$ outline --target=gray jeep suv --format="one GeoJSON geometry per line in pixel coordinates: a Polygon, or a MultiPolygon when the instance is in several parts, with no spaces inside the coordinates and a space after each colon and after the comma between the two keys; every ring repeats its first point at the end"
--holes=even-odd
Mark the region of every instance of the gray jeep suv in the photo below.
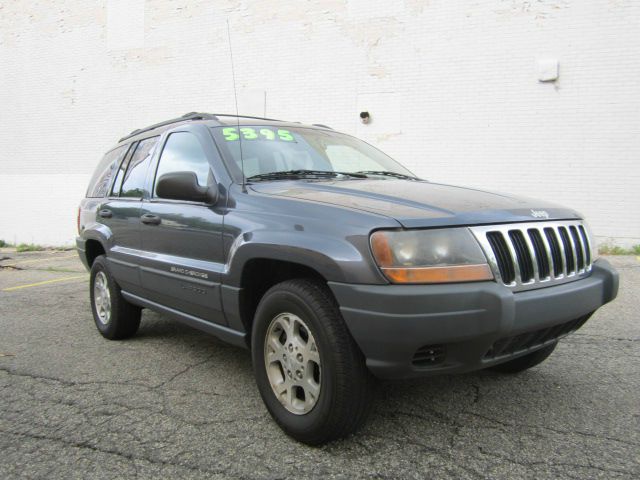
{"type": "Polygon", "coordinates": [[[77,248],[90,273],[90,299],[98,332],[108,339],[123,339],[137,332],[143,308],[149,308],[251,351],[258,389],[272,417],[291,437],[309,444],[320,444],[353,432],[365,421],[370,405],[375,378],[396,379],[488,369],[510,373],[523,371],[547,359],[561,338],[581,327],[597,308],[616,297],[619,276],[604,259],[598,259],[586,223],[576,211],[546,202],[423,181],[374,147],[321,125],[312,126],[260,118],[193,113],[130,133],[105,155],[97,168],[79,210],[77,248]]]}

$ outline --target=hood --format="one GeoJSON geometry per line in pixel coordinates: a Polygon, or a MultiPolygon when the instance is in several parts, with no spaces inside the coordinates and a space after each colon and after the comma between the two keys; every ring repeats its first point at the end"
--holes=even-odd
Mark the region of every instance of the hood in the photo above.
{"type": "Polygon", "coordinates": [[[369,212],[393,218],[405,227],[422,227],[502,223],[544,220],[577,219],[581,216],[573,210],[551,203],[529,198],[423,181],[397,180],[352,179],[328,181],[281,181],[252,184],[251,189],[259,193],[335,205],[369,212]]]}

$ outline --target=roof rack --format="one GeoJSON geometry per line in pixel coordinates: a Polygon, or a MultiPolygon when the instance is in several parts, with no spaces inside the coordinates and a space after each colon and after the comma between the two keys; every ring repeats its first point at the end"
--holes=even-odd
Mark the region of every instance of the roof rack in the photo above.
{"type": "MultiPolygon", "coordinates": [[[[134,130],[129,134],[119,139],[118,144],[141,133],[153,130],[157,128],[173,124],[174,123],[182,122],[192,120],[219,120],[219,117],[230,117],[243,118],[272,121],[283,122],[286,121],[270,118],[244,115],[228,114],[215,114],[196,112],[189,112],[180,117],[175,118],[151,125],[150,126],[134,130]]],[[[317,126],[330,129],[332,128],[321,124],[313,124],[317,126]]],[[[301,122],[292,122],[296,124],[301,122]]]]}
{"type": "Polygon", "coordinates": [[[332,127],[322,124],[314,124],[316,123],[312,124],[312,126],[314,126],[330,129],[334,130],[332,128],[332,127]]]}
{"type": "Polygon", "coordinates": [[[189,112],[180,117],[154,124],[150,126],[134,130],[130,134],[123,137],[119,139],[119,143],[141,133],[153,130],[157,128],[175,123],[192,120],[218,120],[216,116],[212,114],[195,112],[189,112]]]}
{"type": "Polygon", "coordinates": [[[232,117],[245,118],[262,120],[273,121],[283,122],[285,121],[281,120],[269,118],[254,116],[243,115],[229,114],[210,114],[218,117],[222,116],[227,117],[232,117]]]}

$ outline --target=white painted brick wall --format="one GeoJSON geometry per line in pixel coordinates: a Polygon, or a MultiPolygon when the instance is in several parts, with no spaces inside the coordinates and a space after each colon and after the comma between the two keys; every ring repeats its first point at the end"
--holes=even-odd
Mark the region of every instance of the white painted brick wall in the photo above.
{"type": "Polygon", "coordinates": [[[551,199],[583,211],[600,239],[610,238],[622,246],[640,242],[640,2],[630,0],[466,1],[263,1],[22,1],[0,1],[0,239],[54,244],[71,243],[75,234],[75,208],[98,159],[121,135],[133,129],[190,111],[234,112],[234,106],[226,28],[227,17],[231,23],[238,90],[253,96],[266,91],[266,115],[312,123],[325,123],[369,140],[427,179],[551,199]],[[558,58],[561,76],[555,84],[537,81],[537,58],[558,58]],[[368,108],[374,121],[367,127],[359,123],[359,109],[368,108]]]}

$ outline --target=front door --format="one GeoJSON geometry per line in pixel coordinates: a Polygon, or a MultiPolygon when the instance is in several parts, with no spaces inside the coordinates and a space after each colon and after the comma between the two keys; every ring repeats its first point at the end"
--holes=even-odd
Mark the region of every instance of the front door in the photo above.
{"type": "Polygon", "coordinates": [[[140,214],[142,249],[144,253],[140,273],[145,298],[157,303],[214,323],[224,324],[220,296],[220,278],[224,265],[223,240],[223,220],[222,211],[214,206],[203,203],[159,198],[155,192],[156,180],[165,174],[175,172],[194,172],[201,187],[215,182],[210,163],[216,154],[211,139],[198,130],[174,132],[168,135],[158,161],[154,181],[150,183],[152,191],[149,199],[142,202],[140,214]]]}

